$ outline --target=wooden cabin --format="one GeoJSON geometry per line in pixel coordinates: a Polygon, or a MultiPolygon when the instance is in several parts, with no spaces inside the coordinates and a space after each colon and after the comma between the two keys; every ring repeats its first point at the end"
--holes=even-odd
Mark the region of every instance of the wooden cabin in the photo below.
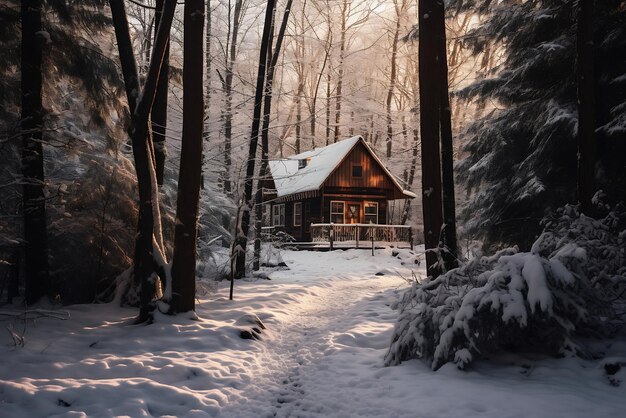
{"type": "Polygon", "coordinates": [[[271,177],[263,191],[266,214],[266,229],[283,231],[299,242],[307,242],[321,238],[321,226],[332,224],[335,228],[343,226],[335,236],[336,239],[347,238],[358,239],[366,239],[376,225],[385,225],[389,230],[387,215],[388,201],[398,199],[411,199],[415,197],[413,193],[404,189],[361,136],[356,136],[325,147],[318,148],[284,159],[270,161],[269,165],[271,177]],[[349,237],[345,231],[353,231],[349,237]],[[363,231],[359,232],[359,224],[363,231]]]}

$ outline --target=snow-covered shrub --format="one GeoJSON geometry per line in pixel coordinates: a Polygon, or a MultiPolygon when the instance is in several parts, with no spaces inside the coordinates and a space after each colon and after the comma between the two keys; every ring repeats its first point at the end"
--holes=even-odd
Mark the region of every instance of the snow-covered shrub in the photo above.
{"type": "Polygon", "coordinates": [[[616,313],[616,306],[624,301],[622,294],[626,286],[626,214],[620,205],[601,219],[595,219],[579,214],[574,206],[566,206],[549,219],[544,220],[544,232],[535,242],[530,252],[519,252],[517,248],[505,249],[492,256],[477,256],[461,267],[425,283],[414,283],[399,302],[400,314],[386,358],[386,364],[395,364],[411,358],[428,359],[435,370],[448,362],[453,362],[462,368],[478,357],[502,350],[511,351],[523,350],[556,355],[571,353],[583,356],[590,354],[579,337],[605,335],[611,332],[616,321],[623,320],[616,313]]]}

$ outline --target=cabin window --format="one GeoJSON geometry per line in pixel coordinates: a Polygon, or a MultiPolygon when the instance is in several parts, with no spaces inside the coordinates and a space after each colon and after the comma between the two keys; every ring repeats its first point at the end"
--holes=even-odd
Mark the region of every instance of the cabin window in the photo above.
{"type": "Polygon", "coordinates": [[[364,202],[364,223],[378,224],[378,203],[376,202],[364,202]]]}
{"type": "Polygon", "coordinates": [[[266,225],[271,225],[271,204],[263,204],[262,207],[262,219],[263,225],[268,226],[266,225]]]}
{"type": "Polygon", "coordinates": [[[352,170],[352,177],[355,178],[362,178],[363,176],[363,166],[359,164],[355,164],[351,166],[352,170]]]}
{"type": "Polygon", "coordinates": [[[272,207],[273,212],[272,213],[272,225],[275,226],[284,226],[285,224],[285,205],[283,204],[277,204],[272,207]]]}
{"type": "Polygon", "coordinates": [[[300,202],[295,202],[293,208],[293,226],[301,226],[302,224],[302,203],[300,202]]]}
{"type": "Polygon", "coordinates": [[[345,203],[341,201],[331,201],[330,213],[330,217],[331,223],[336,223],[343,224],[345,221],[345,203]]]}

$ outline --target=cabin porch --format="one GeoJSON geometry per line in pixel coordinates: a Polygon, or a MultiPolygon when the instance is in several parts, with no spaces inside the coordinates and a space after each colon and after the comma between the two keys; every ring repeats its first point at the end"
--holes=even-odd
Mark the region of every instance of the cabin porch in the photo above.
{"type": "MultiPolygon", "coordinates": [[[[311,242],[288,242],[289,245],[304,249],[326,249],[371,248],[380,248],[392,246],[398,248],[413,248],[413,240],[411,227],[406,225],[360,224],[362,223],[346,224],[324,223],[312,223],[310,226],[311,242]]],[[[271,236],[281,238],[281,229],[274,227],[263,227],[264,240],[271,240],[271,236]]]]}

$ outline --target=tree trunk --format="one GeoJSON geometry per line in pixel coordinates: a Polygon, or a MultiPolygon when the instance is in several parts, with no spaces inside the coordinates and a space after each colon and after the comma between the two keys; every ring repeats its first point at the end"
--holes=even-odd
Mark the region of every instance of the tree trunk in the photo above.
{"type": "Polygon", "coordinates": [[[582,213],[592,217],[593,211],[592,199],[595,192],[595,172],[596,146],[594,134],[595,130],[594,64],[593,59],[594,48],[593,35],[593,20],[594,4],[593,0],[579,0],[579,7],[577,19],[577,70],[578,104],[578,198],[582,213]]]}
{"type": "Polygon", "coordinates": [[[165,0],[159,27],[144,88],[140,89],[138,72],[129,31],[127,17],[123,0],[109,0],[115,30],[125,87],[132,119],[129,131],[131,137],[139,192],[139,218],[134,261],[134,275],[140,284],[140,312],[137,322],[148,320],[152,308],[151,303],[155,293],[155,259],[154,252],[160,252],[163,259],[163,240],[160,228],[160,218],[152,142],[149,118],[156,92],[161,65],[169,38],[169,34],[176,6],[176,0],[165,0]],[[153,241],[157,244],[155,248],[153,241]]]}
{"type": "Polygon", "coordinates": [[[233,103],[233,79],[234,63],[236,59],[239,25],[242,6],[242,0],[236,0],[232,24],[233,26],[232,37],[230,47],[229,56],[226,69],[225,82],[225,91],[226,99],[224,117],[225,124],[224,129],[224,176],[223,183],[225,192],[229,194],[232,190],[230,176],[230,172],[232,161],[232,133],[233,113],[232,109],[233,103]]]}
{"type": "Polygon", "coordinates": [[[252,203],[252,198],[253,178],[255,170],[255,162],[258,142],[263,96],[263,92],[265,85],[266,66],[267,56],[270,40],[270,33],[272,25],[272,20],[275,4],[275,0],[268,0],[266,6],[266,12],[259,56],[259,61],[255,94],[253,118],[249,144],[248,157],[244,187],[243,210],[240,223],[240,227],[236,228],[235,249],[235,264],[236,268],[234,278],[240,278],[245,275],[246,257],[246,251],[250,221],[250,214],[252,203]]]}
{"type": "Polygon", "coordinates": [[[435,13],[432,17],[436,32],[435,39],[437,43],[438,82],[440,102],[439,109],[441,144],[442,184],[443,214],[444,227],[443,234],[444,251],[443,255],[446,271],[458,266],[457,257],[458,256],[456,230],[455,197],[453,163],[453,144],[451,120],[451,113],[449,97],[447,57],[445,22],[445,13],[443,0],[436,0],[434,6],[435,13]]]}
{"type": "Polygon", "coordinates": [[[326,145],[329,145],[330,141],[330,133],[331,129],[330,125],[331,115],[331,70],[329,65],[327,76],[326,91],[326,145]]]}
{"type": "MultiPolygon", "coordinates": [[[[151,114],[155,161],[155,168],[158,185],[162,185],[164,180],[164,170],[166,155],[166,136],[167,116],[168,96],[169,74],[169,40],[168,40],[161,67],[155,99],[153,105],[151,114]]],[[[155,29],[155,41],[157,35],[163,9],[164,0],[156,0],[155,29]]]]}
{"type": "Polygon", "coordinates": [[[206,24],[205,43],[205,60],[206,72],[204,84],[205,84],[205,92],[204,107],[205,105],[204,118],[203,145],[202,164],[202,169],[201,188],[204,189],[206,177],[205,170],[206,172],[205,147],[209,147],[210,141],[210,108],[212,89],[212,62],[211,49],[212,27],[212,18],[211,1],[207,0],[206,3],[205,20],[206,24]]]}
{"type": "Polygon", "coordinates": [[[342,102],[342,93],[343,81],[344,65],[346,42],[346,29],[348,14],[348,8],[349,2],[348,0],[344,0],[342,7],[342,14],[340,42],[339,66],[337,80],[335,108],[334,142],[339,141],[340,135],[341,108],[342,102]]]}
{"type": "MultiPolygon", "coordinates": [[[[263,112],[261,134],[261,160],[257,190],[255,211],[256,227],[255,226],[256,233],[254,249],[254,259],[253,270],[260,270],[261,240],[263,193],[267,176],[269,157],[269,129],[273,91],[273,82],[275,74],[275,70],[282,46],[293,1],[294,0],[288,0],[284,10],[283,18],[276,41],[276,45],[273,52],[271,47],[268,48],[267,65],[267,73],[265,83],[263,103],[263,112]]],[[[273,39],[274,29],[274,19],[270,31],[270,39],[273,39]]]]}
{"type": "Polygon", "coordinates": [[[401,13],[404,8],[404,3],[399,7],[396,1],[395,3],[396,17],[396,24],[392,44],[391,65],[389,86],[386,99],[386,113],[387,129],[386,152],[386,157],[391,159],[392,151],[393,132],[391,106],[394,94],[397,74],[396,65],[397,53],[400,29],[400,23],[401,13]]]}
{"type": "Polygon", "coordinates": [[[432,18],[436,13],[434,2],[430,0],[419,0],[418,6],[419,20],[419,77],[420,99],[420,126],[422,149],[421,159],[422,165],[422,185],[424,237],[426,251],[427,274],[432,277],[436,277],[440,271],[437,254],[431,250],[436,250],[439,246],[439,237],[442,224],[442,200],[440,154],[439,145],[439,108],[440,94],[438,90],[438,78],[437,71],[432,71],[438,67],[437,58],[436,21],[432,18]]]}
{"type": "Polygon", "coordinates": [[[172,307],[175,313],[194,310],[195,306],[196,252],[198,211],[202,166],[202,153],[204,114],[203,81],[203,59],[204,0],[186,0],[184,7],[184,46],[183,69],[183,124],[181,158],[179,175],[177,201],[177,221],[175,229],[174,252],[172,263],[172,307]]]}
{"type": "Polygon", "coordinates": [[[23,180],[23,208],[25,271],[25,296],[27,304],[33,304],[46,294],[51,292],[50,284],[47,242],[46,209],[44,190],[45,181],[44,174],[43,148],[42,143],[43,139],[42,74],[42,52],[44,39],[39,32],[42,30],[41,0],[23,1],[21,3],[22,40],[21,49],[21,109],[22,155],[21,159],[23,180]]]}

